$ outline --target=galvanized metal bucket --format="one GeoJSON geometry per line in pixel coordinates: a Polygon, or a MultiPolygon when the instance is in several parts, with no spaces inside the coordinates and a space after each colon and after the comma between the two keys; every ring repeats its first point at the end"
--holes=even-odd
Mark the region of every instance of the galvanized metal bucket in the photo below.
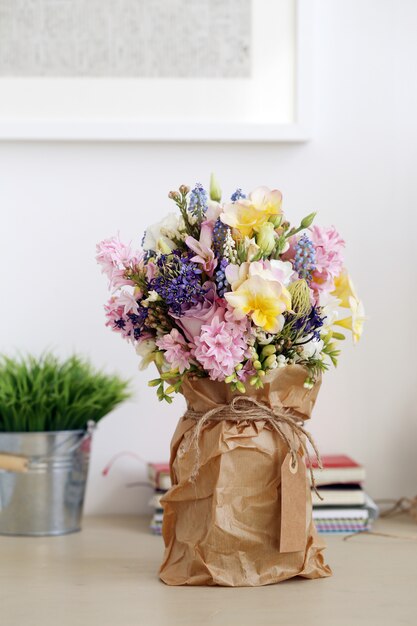
{"type": "Polygon", "coordinates": [[[81,520],[89,462],[92,428],[87,430],[29,433],[0,433],[0,456],[11,461],[10,466],[13,467],[13,460],[17,460],[16,468],[11,470],[0,469],[0,534],[37,536],[58,535],[75,532],[81,530],[81,520]]]}

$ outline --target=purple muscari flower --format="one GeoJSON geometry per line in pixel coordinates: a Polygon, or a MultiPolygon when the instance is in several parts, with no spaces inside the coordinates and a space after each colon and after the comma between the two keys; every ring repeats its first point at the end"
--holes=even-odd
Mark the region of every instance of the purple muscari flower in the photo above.
{"type": "Polygon", "coordinates": [[[161,255],[157,262],[159,273],[157,277],[150,282],[150,288],[156,291],[165,302],[169,309],[177,315],[181,316],[185,305],[197,303],[205,294],[205,290],[202,286],[201,281],[201,277],[202,271],[197,264],[190,260],[190,255],[184,256],[180,256],[179,250],[170,255],[161,255]]]}
{"type": "Polygon", "coordinates": [[[215,223],[213,231],[213,250],[216,258],[221,258],[224,254],[224,247],[226,240],[230,228],[225,224],[218,218],[215,223]]]}
{"type": "Polygon", "coordinates": [[[232,203],[233,202],[235,202],[239,200],[239,199],[243,199],[247,196],[243,193],[241,188],[238,188],[231,196],[232,203]]]}
{"type": "Polygon", "coordinates": [[[202,219],[207,210],[208,204],[208,195],[206,191],[201,184],[202,183],[197,183],[194,189],[191,191],[190,196],[188,208],[189,212],[195,217],[202,219]]]}
{"type": "Polygon", "coordinates": [[[295,247],[295,256],[293,264],[295,271],[297,271],[300,278],[303,278],[309,282],[312,278],[312,273],[316,268],[316,256],[314,244],[305,234],[298,241],[295,247]]]}
{"type": "Polygon", "coordinates": [[[217,292],[220,297],[224,297],[223,296],[228,287],[228,283],[225,274],[225,269],[229,263],[226,258],[221,258],[219,269],[215,273],[215,281],[217,289],[217,292]]]}

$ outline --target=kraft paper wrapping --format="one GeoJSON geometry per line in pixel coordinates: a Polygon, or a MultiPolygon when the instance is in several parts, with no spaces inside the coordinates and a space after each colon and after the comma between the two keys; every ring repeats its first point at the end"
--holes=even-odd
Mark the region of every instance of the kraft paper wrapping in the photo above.
{"type": "MultiPolygon", "coordinates": [[[[303,458],[299,456],[298,473],[292,476],[286,463],[290,459],[287,444],[266,420],[253,421],[209,420],[204,424],[198,443],[199,471],[195,480],[191,480],[196,460],[197,451],[193,437],[196,421],[181,417],[171,443],[171,475],[173,486],[162,499],[164,509],[163,530],[165,553],[159,576],[168,585],[257,586],[271,584],[297,576],[315,578],[330,576],[332,571],[324,562],[322,552],[325,546],[318,536],[312,521],[311,493],[303,458]],[[290,485],[283,500],[292,516],[283,523],[281,512],[282,478],[290,485]],[[302,550],[287,551],[296,544],[302,550]],[[300,524],[303,542],[300,546],[300,524]]],[[[304,419],[309,418],[320,387],[319,381],[310,391],[302,387],[307,373],[301,366],[296,365],[276,370],[261,391],[248,387],[247,394],[270,407],[285,407],[304,419]]],[[[227,385],[204,378],[184,382],[182,390],[190,410],[203,412],[229,402],[236,396],[227,385]]]]}

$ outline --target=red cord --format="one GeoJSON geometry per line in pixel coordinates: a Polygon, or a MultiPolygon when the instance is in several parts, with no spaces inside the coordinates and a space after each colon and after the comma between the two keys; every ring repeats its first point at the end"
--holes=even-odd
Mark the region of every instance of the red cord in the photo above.
{"type": "Polygon", "coordinates": [[[137,454],[133,452],[129,451],[121,451],[113,456],[107,464],[102,471],[102,476],[107,476],[110,470],[113,465],[118,459],[119,458],[123,456],[129,456],[144,464],[145,466],[148,463],[137,454]]]}

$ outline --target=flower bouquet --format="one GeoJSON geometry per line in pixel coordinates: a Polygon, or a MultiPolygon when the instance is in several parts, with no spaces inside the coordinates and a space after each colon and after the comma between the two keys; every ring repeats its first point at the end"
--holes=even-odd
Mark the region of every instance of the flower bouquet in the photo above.
{"type": "Polygon", "coordinates": [[[344,242],[335,229],[313,226],[315,213],[308,214],[297,227],[290,224],[282,212],[282,193],[261,186],[247,195],[239,188],[223,203],[218,183],[212,176],[209,195],[199,183],[192,191],[185,185],[168,194],[178,210],[146,230],[139,252],[114,237],[97,245],[97,259],[108,278],[113,295],[105,306],[107,326],[135,345],[144,367],[154,361],[160,374],[148,383],[156,388],[158,399],[172,402],[173,393],[183,393],[188,407],[174,434],[171,449],[172,489],[165,495],[163,532],[166,548],[159,577],[168,584],[251,586],[268,584],[299,575],[310,579],[330,575],[330,569],[324,564],[321,545],[312,522],[310,485],[305,466],[308,439],[315,446],[303,425],[310,416],[320,386],[322,373],[337,362],[340,344],[349,329],[356,343],[362,332],[364,311],[342,262],[344,242]]]}

